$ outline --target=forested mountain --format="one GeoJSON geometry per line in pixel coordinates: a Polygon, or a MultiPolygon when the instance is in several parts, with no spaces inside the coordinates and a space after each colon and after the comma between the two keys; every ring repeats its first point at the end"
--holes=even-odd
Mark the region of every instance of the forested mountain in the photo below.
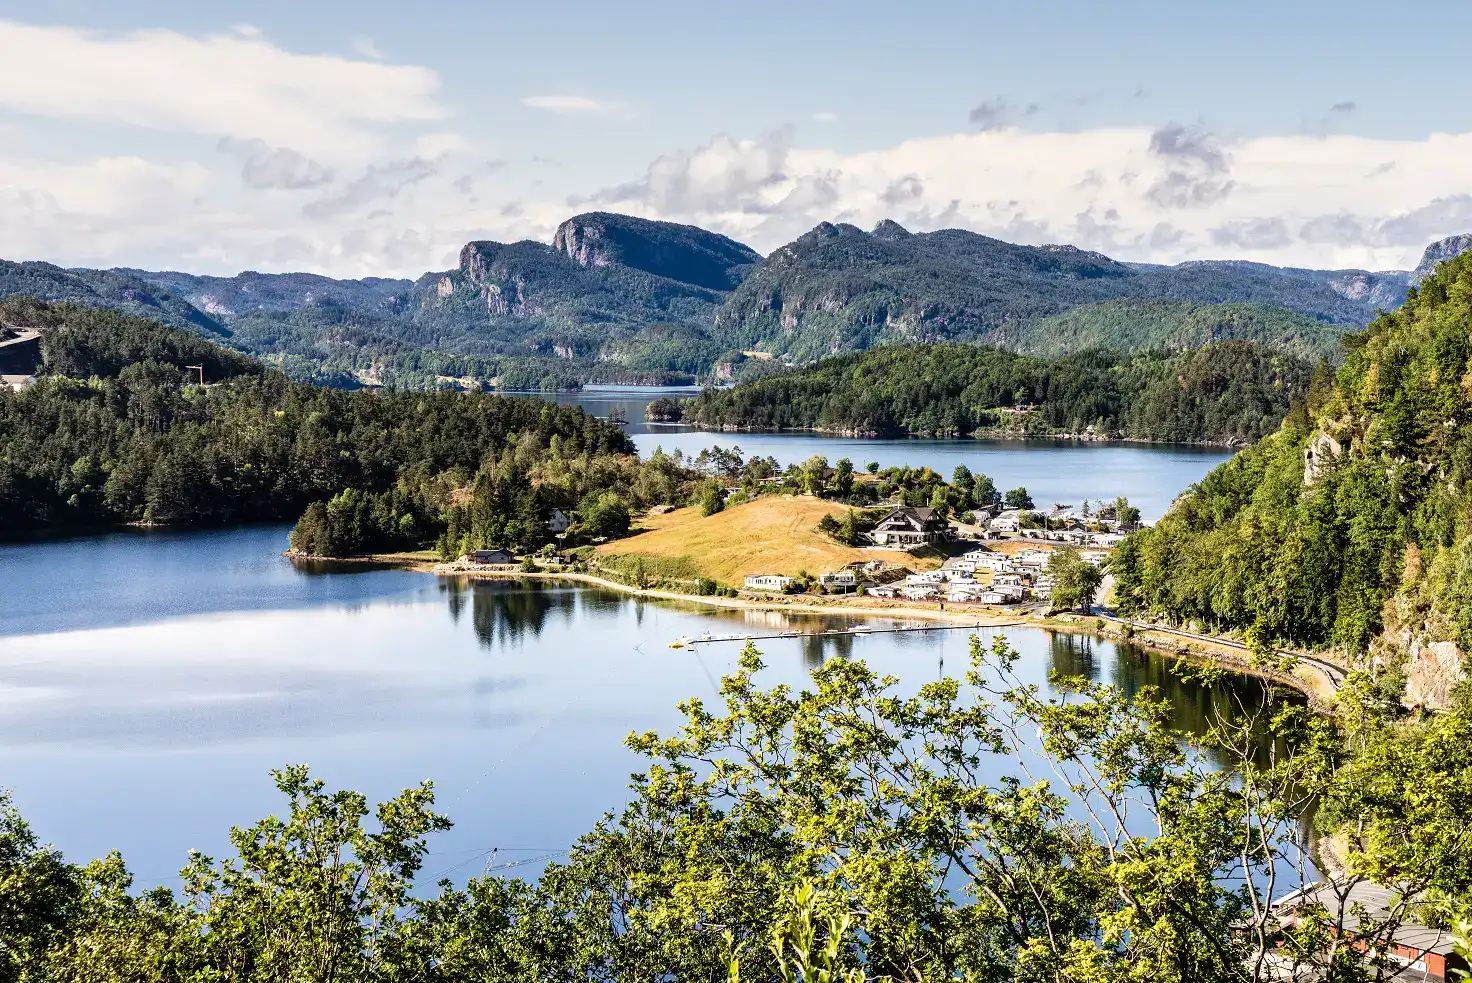
{"type": "Polygon", "coordinates": [[[1308,391],[1313,367],[1301,358],[1247,342],[1224,342],[1185,352],[1156,351],[1130,354],[1089,351],[1050,360],[987,347],[951,344],[888,347],[826,359],[811,367],[720,391],[709,390],[683,403],[655,405],[652,412],[707,426],[738,429],[814,429],[875,435],[1070,434],[1181,442],[1246,443],[1276,429],[1292,402],[1308,391]]]}
{"type": "Polygon", "coordinates": [[[151,318],[205,335],[223,336],[228,335],[219,322],[181,298],[170,293],[168,288],[133,275],[128,271],[88,270],[68,270],[43,262],[16,263],[0,259],[0,297],[28,297],[51,301],[66,301],[83,306],[114,309],[126,314],[151,318]]]}
{"type": "MultiPolygon", "coordinates": [[[[1408,283],[1408,274],[1371,274],[1360,271],[1303,271],[1242,262],[1189,262],[1173,267],[1123,263],[1069,246],[1020,246],[957,229],[914,234],[887,220],[868,233],[852,225],[824,223],[775,252],[735,291],[716,319],[716,336],[737,348],[759,348],[800,362],[843,351],[907,342],[982,341],[1028,350],[1048,350],[1031,332],[1037,322],[1078,307],[1118,298],[1275,306],[1347,329],[1364,325],[1373,315],[1372,296],[1388,282],[1408,283]]],[[[1127,331],[1130,348],[1145,347],[1149,325],[1127,331]]]]}
{"type": "MultiPolygon", "coordinates": [[[[1044,355],[1104,346],[1129,351],[1238,339],[1276,343],[1305,355],[1335,354],[1338,335],[1368,323],[1377,308],[1394,309],[1420,272],[1316,271],[1233,261],[1196,261],[1168,267],[1126,263],[1068,246],[1021,246],[955,229],[913,234],[887,220],[868,233],[850,225],[824,223],[765,258],[733,239],[694,227],[606,213],[585,213],[562,223],[551,242],[470,242],[455,269],[408,279],[339,280],[302,273],[206,277],[177,272],[66,270],[43,263],[0,263],[0,296],[31,296],[113,308],[228,339],[238,350],[263,356],[296,378],[338,386],[377,384],[416,389],[491,382],[501,388],[562,388],[585,382],[670,382],[743,376],[749,366],[764,368],[884,345],[942,341],[973,341],[1044,355]],[[756,350],[777,358],[770,363],[742,362],[741,352],[756,350]]],[[[1422,266],[1468,247],[1467,236],[1430,245],[1422,266]]]]}
{"type": "Polygon", "coordinates": [[[1033,354],[1059,355],[1091,348],[1125,351],[1160,348],[1182,350],[1228,340],[1251,341],[1275,346],[1306,358],[1337,357],[1342,335],[1352,326],[1320,320],[1282,308],[1262,304],[1120,299],[1078,307],[1016,329],[1015,334],[1005,327],[993,333],[993,342],[1033,354]]]}
{"type": "Polygon", "coordinates": [[[1353,336],[1335,384],[1318,391],[1271,436],[1215,470],[1181,499],[1158,525],[1126,542],[1114,564],[1121,606],[1210,627],[1243,631],[1251,638],[1341,649],[1362,658],[1371,652],[1383,668],[1409,668],[1416,702],[1444,702],[1472,645],[1472,333],[1472,255],[1447,262],[1420,283],[1400,310],[1380,317],[1361,335],[1353,336]]]}
{"type": "Polygon", "coordinates": [[[0,536],[92,527],[116,523],[213,524],[266,519],[295,519],[306,507],[351,490],[393,522],[390,529],[412,543],[438,534],[435,526],[452,490],[467,483],[486,462],[499,460],[507,480],[530,495],[538,485],[530,469],[554,457],[563,471],[581,472],[561,459],[629,454],[633,447],[618,427],[574,409],[532,399],[447,393],[342,392],[295,383],[255,361],[156,322],[70,305],[43,305],[18,313],[11,303],[1,314],[19,314],[42,327],[43,374],[35,383],[19,391],[0,389],[0,536]],[[197,384],[197,365],[204,365],[205,385],[197,384]]]}

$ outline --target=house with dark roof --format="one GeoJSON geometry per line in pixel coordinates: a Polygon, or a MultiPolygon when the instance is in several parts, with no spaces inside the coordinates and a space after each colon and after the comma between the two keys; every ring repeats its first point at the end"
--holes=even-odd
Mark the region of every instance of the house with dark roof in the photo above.
{"type": "Polygon", "coordinates": [[[899,507],[894,509],[879,522],[871,533],[871,537],[877,545],[908,547],[943,541],[951,537],[951,524],[930,508],[899,507]]]}

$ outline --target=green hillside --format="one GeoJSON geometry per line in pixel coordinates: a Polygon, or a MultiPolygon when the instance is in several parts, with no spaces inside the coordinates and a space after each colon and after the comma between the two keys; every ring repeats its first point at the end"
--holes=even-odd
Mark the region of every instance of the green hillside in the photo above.
{"type": "Polygon", "coordinates": [[[1122,607],[1270,640],[1338,648],[1359,658],[1375,651],[1385,663],[1416,668],[1428,658],[1456,664],[1447,642],[1463,653],[1472,651],[1472,340],[1472,256],[1448,261],[1412,292],[1404,308],[1376,320],[1364,334],[1349,337],[1346,360],[1333,387],[1323,387],[1274,434],[1214,471],[1180,501],[1157,527],[1132,538],[1115,564],[1122,607]]]}
{"type": "Polygon", "coordinates": [[[1105,348],[1124,351],[1158,348],[1178,349],[1195,348],[1218,341],[1241,340],[1269,344],[1308,358],[1338,355],[1340,338],[1355,326],[1325,321],[1279,307],[1249,303],[1214,304],[1185,301],[1119,299],[1082,306],[1013,330],[998,331],[997,342],[1032,354],[1059,355],[1090,348],[1105,348]]]}
{"type": "Polygon", "coordinates": [[[1093,350],[1051,360],[988,347],[948,344],[888,347],[826,359],[814,366],[718,391],[710,390],[673,408],[661,403],[658,410],[705,426],[744,429],[814,429],[877,435],[1072,434],[1179,442],[1246,443],[1276,429],[1294,399],[1305,395],[1313,369],[1304,359],[1248,342],[1225,342],[1186,352],[1159,351],[1121,354],[1093,350]]]}

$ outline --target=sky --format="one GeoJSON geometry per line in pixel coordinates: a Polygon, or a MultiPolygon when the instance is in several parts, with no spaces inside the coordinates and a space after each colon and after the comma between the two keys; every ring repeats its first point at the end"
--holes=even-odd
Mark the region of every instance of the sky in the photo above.
{"type": "Polygon", "coordinates": [[[608,210],[703,226],[769,253],[823,220],[869,227],[888,217],[917,232],[958,227],[1024,244],[1067,243],[1144,263],[1229,258],[1320,268],[1410,269],[1428,242],[1472,229],[1472,107],[1457,74],[1472,25],[1472,4],[1343,0],[992,3],[987,0],[664,2],[386,2],[382,0],[4,0],[0,15],[0,258],[211,273],[310,271],[339,277],[406,276],[452,267],[467,240],[550,239],[559,222],[581,211],[608,210]]]}

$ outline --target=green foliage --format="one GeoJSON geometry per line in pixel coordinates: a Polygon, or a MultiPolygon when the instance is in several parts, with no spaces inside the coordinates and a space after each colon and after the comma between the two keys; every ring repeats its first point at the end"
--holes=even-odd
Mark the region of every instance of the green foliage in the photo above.
{"type": "Polygon", "coordinates": [[[1112,563],[1122,606],[1221,629],[1253,630],[1259,638],[1362,652],[1387,630],[1436,639],[1455,639],[1463,651],[1472,651],[1472,618],[1466,616],[1472,480],[1472,260],[1460,258],[1442,265],[1396,313],[1383,316],[1352,340],[1333,389],[1312,392],[1314,406],[1291,413],[1279,431],[1215,470],[1180,500],[1157,526],[1133,536],[1112,563]],[[1341,451],[1318,440],[1312,478],[1307,480],[1305,458],[1318,434],[1331,434],[1341,451]]]}
{"type": "MultiPolygon", "coordinates": [[[[1318,331],[1291,314],[1274,315],[1261,307],[1285,308],[1318,321],[1359,328],[1373,316],[1373,303],[1347,298],[1333,286],[1334,274],[1231,262],[1194,262],[1175,267],[1134,266],[1070,247],[1018,245],[955,229],[913,235],[890,221],[867,233],[851,225],[824,223],[775,252],[735,290],[717,315],[714,337],[737,349],[759,348],[797,361],[816,359],[840,352],[913,342],[977,341],[1025,350],[1054,351],[1069,326],[1052,324],[1033,334],[1036,323],[1074,308],[1119,298],[1192,302],[1198,314],[1126,308],[1113,314],[1128,319],[1129,327],[1110,332],[1108,312],[1096,312],[1087,331],[1120,337],[1127,348],[1147,347],[1152,336],[1170,345],[1213,331],[1227,338],[1245,335],[1328,342],[1333,326],[1318,331]],[[1213,310],[1222,301],[1254,307],[1213,310]]],[[[1406,277],[1396,280],[1403,295],[1406,277]]]]}
{"type": "Polygon", "coordinates": [[[1007,508],[1024,510],[1033,508],[1034,504],[1030,495],[1025,487],[1018,487],[1007,492],[1003,498],[1003,502],[1007,508]]]}
{"type": "MultiPolygon", "coordinates": [[[[236,375],[200,388],[173,364],[147,361],[84,380],[50,373],[21,391],[0,390],[0,536],[100,526],[121,522],[212,524],[299,517],[311,502],[325,502],[348,488],[376,497],[397,488],[388,512],[438,518],[454,485],[491,458],[524,449],[527,466],[557,446],[559,456],[601,458],[630,454],[633,445],[618,428],[573,409],[535,400],[442,393],[353,393],[315,389],[246,363],[236,375]]],[[[168,327],[100,312],[49,308],[63,323],[49,330],[47,349],[91,372],[102,368],[114,349],[182,360],[208,354],[196,339],[168,327]]],[[[216,350],[217,366],[234,366],[236,356],[216,350]]],[[[325,529],[318,514],[311,525],[315,534],[325,529]]]]}
{"type": "Polygon", "coordinates": [[[1050,597],[1052,608],[1074,608],[1087,611],[1093,603],[1104,576],[1102,569],[1084,560],[1077,549],[1070,547],[1054,549],[1050,554],[1047,566],[1047,574],[1054,582],[1050,597]]]}
{"type": "Polygon", "coordinates": [[[683,403],[680,418],[708,426],[757,429],[812,429],[873,435],[1090,434],[1159,441],[1245,443],[1272,431],[1309,388],[1313,369],[1299,358],[1246,342],[1227,342],[1188,352],[1149,351],[1127,356],[1094,350],[1051,360],[967,345],[904,346],[828,358],[811,367],[722,390],[709,390],[683,403]]]}
{"type": "Polygon", "coordinates": [[[534,883],[487,876],[425,894],[411,890],[431,833],[448,828],[427,782],[379,805],[372,827],[362,795],[329,791],[299,766],[275,775],[289,811],[230,834],[235,856],[221,861],[193,854],[182,872],[183,898],[161,889],[137,895],[117,854],[79,869],[43,847],[7,803],[0,811],[0,979],[20,981],[239,983],[256,980],[350,980],[356,983],[695,980],[765,983],[954,980],[996,983],[1241,983],[1286,977],[1360,983],[1399,970],[1379,953],[1411,909],[1367,921],[1347,906],[1306,905],[1288,922],[1269,903],[1314,878],[1302,851],[1302,817],[1341,837],[1346,885],[1369,875],[1461,911],[1472,893],[1464,817],[1472,804],[1472,735],[1464,712],[1394,730],[1365,705],[1346,701],[1336,721],[1291,704],[1242,705],[1193,739],[1171,729],[1158,693],[1059,678],[1049,699],[1013,676],[1014,651],[973,639],[970,670],[905,693],[858,661],[837,657],[816,668],[808,688],[757,686],[763,663],[750,646],[720,688],[720,709],[689,699],[678,731],[630,735],[629,746],[647,760],[625,809],[604,819],[534,883]],[[1058,782],[1013,773],[986,783],[993,761],[1037,762],[1058,782]]]}
{"type": "Polygon", "coordinates": [[[1215,304],[1202,302],[1122,299],[1086,305],[1038,321],[1017,332],[1013,347],[1028,353],[1054,356],[1095,348],[1121,351],[1194,349],[1227,340],[1250,341],[1272,346],[1306,359],[1338,355],[1341,336],[1357,327],[1352,323],[1339,323],[1260,303],[1215,304]]]}
{"type": "Polygon", "coordinates": [[[327,557],[344,557],[417,548],[426,538],[426,521],[415,514],[416,504],[396,488],[384,493],[366,493],[350,488],[339,493],[326,503],[313,502],[290,533],[290,546],[294,552],[308,556],[327,557]]]}

